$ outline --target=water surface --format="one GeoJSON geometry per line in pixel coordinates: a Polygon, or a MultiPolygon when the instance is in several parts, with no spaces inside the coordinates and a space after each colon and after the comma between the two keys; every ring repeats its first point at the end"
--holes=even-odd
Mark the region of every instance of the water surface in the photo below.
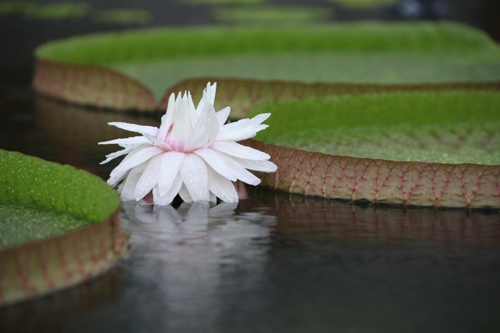
{"type": "MultiPolygon", "coordinates": [[[[354,205],[344,202],[291,195],[264,189],[250,189],[250,199],[239,203],[218,205],[188,204],[165,207],[140,206],[133,202],[123,203],[122,210],[123,228],[131,234],[131,247],[126,256],[108,273],[89,282],[53,295],[26,302],[0,310],[0,332],[11,332],[267,332],[499,332],[500,325],[500,213],[496,211],[405,209],[399,207],[354,205]]],[[[105,178],[116,164],[98,165],[116,147],[98,146],[96,142],[127,136],[127,132],[105,125],[109,121],[123,121],[155,125],[158,118],[85,109],[34,96],[28,88],[1,100],[0,148],[14,150],[83,168],[105,178]]]]}

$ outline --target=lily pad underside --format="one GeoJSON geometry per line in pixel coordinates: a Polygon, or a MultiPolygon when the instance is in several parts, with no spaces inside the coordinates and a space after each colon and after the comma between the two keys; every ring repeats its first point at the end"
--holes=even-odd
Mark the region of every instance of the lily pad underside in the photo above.
{"type": "Polygon", "coordinates": [[[118,214],[120,200],[115,191],[99,178],[84,171],[16,153],[0,150],[0,272],[0,306],[10,304],[67,287],[91,278],[105,271],[124,253],[127,243],[126,238],[121,231],[118,214]]]}

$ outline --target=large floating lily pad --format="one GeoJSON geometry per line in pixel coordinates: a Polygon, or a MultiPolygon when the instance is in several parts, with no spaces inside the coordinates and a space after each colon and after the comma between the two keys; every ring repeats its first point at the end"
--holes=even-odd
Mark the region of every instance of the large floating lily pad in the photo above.
{"type": "Polygon", "coordinates": [[[295,193],[351,200],[363,200],[410,205],[481,208],[486,207],[500,208],[500,114],[497,109],[500,104],[500,94],[496,92],[461,92],[427,93],[394,93],[382,95],[348,96],[337,98],[307,99],[298,101],[269,103],[254,108],[250,114],[271,112],[272,116],[267,122],[270,126],[267,130],[259,133],[256,138],[265,142],[249,141],[250,145],[268,152],[278,167],[276,174],[261,174],[263,185],[295,193]]]}
{"type": "Polygon", "coordinates": [[[321,98],[265,104],[255,108],[250,112],[250,116],[260,113],[271,113],[272,117],[266,122],[271,128],[259,133],[256,138],[265,142],[293,148],[332,154],[359,157],[380,158],[389,160],[452,163],[500,164],[500,98],[500,92],[456,92],[439,92],[398,93],[332,98],[321,98]]]}
{"type": "Polygon", "coordinates": [[[84,171],[13,152],[0,150],[0,260],[2,274],[0,274],[0,305],[9,304],[66,287],[93,277],[109,268],[126,249],[126,239],[120,228],[120,221],[118,217],[120,199],[116,192],[99,178],[84,171]]]}
{"type": "Polygon", "coordinates": [[[34,82],[35,89],[42,93],[72,102],[116,109],[163,110],[162,96],[173,84],[188,78],[211,76],[219,78],[234,78],[295,81],[308,83],[317,82],[385,83],[422,83],[500,81],[500,48],[484,34],[474,29],[450,22],[435,23],[357,23],[328,26],[272,29],[256,28],[228,28],[153,29],[128,32],[91,35],[47,43],[36,50],[37,66],[34,82]]]}
{"type": "MultiPolygon", "coordinates": [[[[426,91],[433,92],[460,91],[500,91],[500,82],[475,83],[471,82],[457,83],[400,84],[339,83],[308,83],[293,81],[273,81],[238,79],[230,79],[210,77],[191,79],[182,81],[170,88],[166,96],[183,91],[191,91],[194,100],[201,100],[203,90],[208,82],[217,82],[217,96],[214,106],[217,111],[227,106],[231,107],[230,119],[247,118],[249,110],[258,105],[278,101],[289,101],[312,98],[319,98],[329,96],[360,95],[399,92],[422,92],[426,91]]],[[[161,101],[160,105],[166,110],[168,103],[168,97],[161,101]]],[[[299,127],[294,130],[302,131],[299,127]]]]}

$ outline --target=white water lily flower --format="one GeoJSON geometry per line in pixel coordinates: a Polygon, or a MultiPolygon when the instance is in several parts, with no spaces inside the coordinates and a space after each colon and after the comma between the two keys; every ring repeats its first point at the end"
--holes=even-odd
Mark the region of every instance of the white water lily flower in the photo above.
{"type": "Polygon", "coordinates": [[[243,119],[236,122],[225,124],[230,112],[229,106],[216,113],[213,107],[217,85],[209,83],[204,91],[201,101],[195,109],[190,93],[179,94],[176,99],[174,93],[170,97],[166,114],[162,117],[160,128],[111,121],[110,125],[126,130],[143,134],[133,137],[102,142],[98,144],[117,144],[125,149],[108,155],[102,164],[122,155],[127,155],[123,160],[111,173],[107,183],[113,186],[117,186],[123,200],[140,200],[151,194],[156,205],[169,205],[178,193],[185,202],[215,202],[217,197],[226,202],[238,202],[238,193],[233,183],[240,181],[252,185],[258,185],[261,180],[247,170],[274,172],[278,167],[269,161],[270,155],[236,142],[253,137],[258,132],[269,126],[262,124],[271,114],[260,114],[251,119],[243,119]]]}

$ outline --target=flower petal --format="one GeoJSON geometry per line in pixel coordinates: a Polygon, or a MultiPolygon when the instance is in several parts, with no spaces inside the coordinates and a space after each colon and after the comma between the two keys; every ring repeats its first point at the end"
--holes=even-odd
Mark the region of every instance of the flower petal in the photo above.
{"type": "Polygon", "coordinates": [[[235,157],[252,160],[266,160],[270,158],[269,154],[262,152],[253,148],[242,145],[233,141],[229,141],[225,140],[226,141],[216,141],[211,144],[210,147],[211,148],[235,157]]]}
{"type": "Polygon", "coordinates": [[[202,157],[207,163],[210,166],[218,173],[224,177],[232,181],[236,181],[238,179],[248,184],[254,185],[258,185],[260,183],[260,179],[248,171],[239,164],[236,159],[224,153],[215,151],[210,148],[196,150],[194,153],[202,157]]]}
{"type": "Polygon", "coordinates": [[[107,163],[112,160],[120,156],[125,155],[129,153],[137,147],[129,147],[106,155],[106,159],[104,161],[100,162],[101,165],[107,163]]]}
{"type": "Polygon", "coordinates": [[[216,93],[217,84],[215,81],[213,85],[210,85],[210,82],[209,82],[203,93],[204,93],[204,96],[209,104],[213,106],[214,104],[216,93]]]}
{"type": "Polygon", "coordinates": [[[207,168],[205,163],[202,158],[197,155],[193,154],[186,154],[185,158],[183,162],[180,170],[180,174],[183,180],[183,182],[191,197],[194,202],[204,202],[209,201],[208,178],[207,168]]]}
{"type": "Polygon", "coordinates": [[[113,187],[118,181],[122,179],[125,173],[130,169],[138,165],[163,152],[160,148],[153,146],[141,146],[129,153],[125,159],[111,172],[108,182],[113,187]]]}
{"type": "Polygon", "coordinates": [[[261,180],[243,167],[232,158],[231,156],[220,153],[220,155],[224,155],[226,160],[226,163],[229,162],[230,167],[236,175],[236,178],[241,181],[248,184],[252,185],[256,185],[260,184],[261,180]]]}
{"type": "Polygon", "coordinates": [[[149,141],[146,137],[142,136],[134,136],[136,137],[122,138],[106,141],[97,143],[100,145],[117,144],[123,147],[125,147],[140,144],[149,143],[149,141]]]}
{"type": "Polygon", "coordinates": [[[170,189],[179,172],[180,168],[185,157],[185,154],[178,152],[172,151],[166,153],[162,155],[161,170],[158,179],[158,188],[160,196],[165,196],[170,189]]]}
{"type": "Polygon", "coordinates": [[[198,114],[196,110],[195,109],[191,94],[190,92],[186,92],[184,96],[184,99],[186,107],[189,117],[191,126],[194,127],[194,125],[198,120],[198,114]]]}
{"type": "Polygon", "coordinates": [[[235,158],[238,164],[242,166],[243,168],[256,171],[267,172],[275,172],[277,169],[277,165],[270,161],[264,160],[257,161],[253,160],[235,158]]]}
{"type": "Polygon", "coordinates": [[[192,134],[188,139],[184,147],[184,151],[189,152],[202,147],[211,142],[216,138],[219,131],[219,127],[217,118],[215,114],[215,111],[211,105],[206,105],[206,107],[201,111],[200,116],[193,129],[192,134]]]}
{"type": "Polygon", "coordinates": [[[228,118],[230,113],[230,108],[229,106],[222,109],[216,113],[217,118],[219,125],[219,127],[222,127],[224,125],[228,118]]]}
{"type": "Polygon", "coordinates": [[[171,151],[172,149],[172,147],[167,143],[159,140],[153,136],[148,134],[144,134],[144,135],[151,143],[165,151],[171,151]]]}
{"type": "Polygon", "coordinates": [[[146,167],[141,176],[137,184],[135,191],[135,199],[139,200],[145,197],[153,188],[158,182],[159,173],[161,172],[160,165],[161,167],[162,158],[164,154],[158,154],[149,160],[146,167]]]}
{"type": "Polygon", "coordinates": [[[183,184],[181,176],[178,173],[173,179],[170,186],[166,189],[166,191],[162,193],[158,186],[153,187],[153,193],[154,203],[157,205],[169,205],[173,200],[179,192],[183,184]]]}
{"type": "Polygon", "coordinates": [[[190,122],[190,117],[187,110],[186,102],[181,98],[176,101],[177,107],[176,114],[173,126],[173,136],[175,141],[175,145],[174,149],[177,151],[183,151],[186,142],[191,135],[192,131],[192,126],[190,122]]]}
{"type": "Polygon", "coordinates": [[[154,136],[158,133],[158,128],[152,126],[148,126],[132,124],[123,122],[109,122],[108,124],[125,130],[139,133],[144,134],[142,133],[147,133],[154,136]]]}
{"type": "Polygon", "coordinates": [[[201,112],[206,106],[208,104],[213,106],[214,104],[216,92],[216,83],[212,84],[211,86],[209,81],[206,87],[203,91],[203,95],[200,101],[196,110],[196,111],[199,115],[201,112]]]}
{"type": "Polygon", "coordinates": [[[261,123],[267,119],[271,115],[268,113],[266,114],[260,114],[251,119],[243,119],[236,122],[230,123],[223,126],[220,130],[217,140],[227,140],[238,141],[247,139],[252,137],[256,135],[256,133],[268,127],[269,126],[261,123]]]}
{"type": "Polygon", "coordinates": [[[194,202],[194,201],[186,187],[182,182],[182,185],[178,193],[183,201],[186,203],[190,203],[194,202]]]}
{"type": "Polygon", "coordinates": [[[222,176],[216,172],[210,167],[207,167],[208,175],[209,186],[209,190],[224,202],[238,202],[238,195],[236,190],[232,182],[228,179],[222,176]]]}
{"type": "Polygon", "coordinates": [[[148,163],[145,162],[131,169],[127,176],[122,184],[123,186],[120,194],[121,194],[122,199],[127,200],[135,200],[134,193],[138,182],[142,174],[148,163]]]}
{"type": "Polygon", "coordinates": [[[206,163],[224,177],[231,181],[235,181],[237,180],[236,176],[232,170],[230,170],[228,166],[219,154],[218,152],[209,148],[202,148],[204,149],[199,149],[193,152],[204,159],[206,163]]]}
{"type": "Polygon", "coordinates": [[[165,141],[165,139],[173,122],[173,120],[175,116],[175,95],[176,94],[172,93],[169,98],[167,109],[165,114],[161,119],[161,124],[158,132],[156,136],[158,140],[163,141],[165,141]]]}

